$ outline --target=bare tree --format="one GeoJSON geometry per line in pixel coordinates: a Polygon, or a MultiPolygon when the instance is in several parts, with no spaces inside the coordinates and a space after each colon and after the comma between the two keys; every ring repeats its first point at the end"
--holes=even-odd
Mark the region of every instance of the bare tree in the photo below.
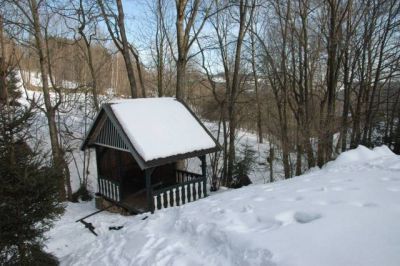
{"type": "Polygon", "coordinates": [[[114,0],[117,7],[117,11],[115,15],[114,11],[110,7],[108,1],[101,0],[97,0],[98,4],[100,7],[105,24],[112,40],[114,44],[123,56],[131,90],[131,94],[132,98],[138,98],[138,87],[134,72],[132,61],[130,55],[131,54],[133,55],[136,61],[136,65],[139,77],[141,83],[141,87],[142,97],[146,97],[146,93],[143,80],[141,66],[138,53],[136,50],[128,41],[125,28],[125,16],[123,8],[122,0],[114,0]]]}
{"type": "MultiPolygon", "coordinates": [[[[36,0],[29,0],[27,1],[13,1],[12,3],[21,13],[27,22],[25,26],[27,26],[29,31],[33,34],[34,40],[34,47],[38,57],[41,76],[42,88],[44,103],[45,108],[43,110],[46,116],[48,124],[50,141],[54,166],[60,172],[59,185],[60,197],[63,199],[67,198],[70,199],[72,194],[70,183],[70,174],[67,162],[64,157],[64,152],[59,141],[59,129],[57,128],[56,113],[58,108],[62,102],[62,97],[59,91],[57,93],[59,97],[55,103],[52,102],[52,97],[50,91],[49,79],[51,79],[49,71],[51,71],[48,55],[48,50],[46,46],[46,41],[42,29],[46,29],[46,25],[41,22],[40,10],[42,6],[39,6],[36,0]],[[66,187],[68,191],[64,191],[66,187]]],[[[42,1],[41,5],[45,5],[42,1]]]]}
{"type": "Polygon", "coordinates": [[[151,39],[155,42],[151,47],[151,51],[152,59],[154,63],[156,71],[155,70],[157,89],[157,93],[158,97],[164,96],[166,92],[167,80],[167,75],[166,71],[168,60],[168,47],[167,36],[166,31],[168,30],[163,21],[163,14],[165,14],[167,9],[167,5],[165,0],[158,0],[154,2],[149,0],[149,8],[154,20],[150,27],[151,35],[151,39]]]}
{"type": "Polygon", "coordinates": [[[0,43],[1,47],[0,60],[0,102],[7,102],[8,96],[8,92],[6,88],[7,66],[6,62],[5,47],[4,32],[3,27],[4,29],[3,22],[3,17],[0,13],[0,43]]]}
{"type": "MultiPolygon", "coordinates": [[[[210,15],[211,4],[205,6],[202,12],[202,17],[199,16],[201,11],[200,9],[206,2],[202,0],[175,0],[176,16],[175,22],[176,28],[176,41],[177,55],[173,52],[172,53],[176,66],[176,97],[179,99],[184,99],[184,93],[186,82],[186,68],[188,61],[197,54],[189,54],[192,47],[198,37],[204,26],[206,21],[210,15]]],[[[172,37],[169,36],[166,27],[165,14],[160,13],[163,17],[163,25],[165,32],[171,51],[174,50],[174,45],[172,41],[172,37]]]]}
{"type": "Polygon", "coordinates": [[[236,118],[236,102],[239,90],[240,80],[239,81],[241,62],[241,56],[243,41],[246,33],[248,29],[251,24],[252,18],[254,11],[255,5],[255,1],[241,0],[238,5],[239,11],[239,26],[238,33],[236,41],[236,45],[234,63],[232,75],[232,80],[230,89],[228,93],[228,107],[229,133],[229,140],[228,163],[228,167],[227,174],[228,178],[232,178],[233,169],[235,157],[235,144],[236,118]]]}
{"type": "MultiPolygon", "coordinates": [[[[256,47],[257,43],[256,41],[256,37],[254,33],[258,30],[254,28],[258,25],[254,19],[251,23],[250,38],[251,53],[251,57],[250,61],[252,70],[252,75],[254,80],[254,84],[256,105],[256,110],[257,108],[256,115],[257,113],[256,119],[258,138],[259,143],[263,143],[262,115],[261,108],[261,101],[260,90],[258,73],[257,66],[257,62],[256,58],[257,54],[256,47]]],[[[253,17],[256,18],[256,16],[253,17]]]]}

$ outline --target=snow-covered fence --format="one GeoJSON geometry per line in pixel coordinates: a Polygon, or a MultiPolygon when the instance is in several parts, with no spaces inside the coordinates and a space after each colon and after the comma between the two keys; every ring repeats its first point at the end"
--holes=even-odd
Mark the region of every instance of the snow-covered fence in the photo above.
{"type": "Polygon", "coordinates": [[[200,176],[200,177],[165,188],[153,191],[154,208],[155,210],[165,208],[182,205],[186,203],[194,201],[198,199],[203,198],[207,196],[206,190],[206,186],[205,177],[200,176]]]}
{"type": "Polygon", "coordinates": [[[118,181],[109,179],[105,177],[101,176],[98,176],[99,192],[101,195],[105,197],[114,201],[119,202],[121,199],[120,189],[120,185],[118,181]]]}

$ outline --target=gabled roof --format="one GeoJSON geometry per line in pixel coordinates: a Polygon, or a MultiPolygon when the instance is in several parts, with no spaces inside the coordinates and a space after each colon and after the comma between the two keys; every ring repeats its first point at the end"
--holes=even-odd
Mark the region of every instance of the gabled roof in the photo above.
{"type": "Polygon", "coordinates": [[[204,155],[219,150],[220,148],[219,144],[207,129],[190,109],[187,105],[173,98],[143,98],[139,99],[120,100],[109,103],[103,105],[86,137],[81,147],[82,150],[96,145],[109,147],[130,152],[142,169],[149,168],[187,158],[204,155]]]}

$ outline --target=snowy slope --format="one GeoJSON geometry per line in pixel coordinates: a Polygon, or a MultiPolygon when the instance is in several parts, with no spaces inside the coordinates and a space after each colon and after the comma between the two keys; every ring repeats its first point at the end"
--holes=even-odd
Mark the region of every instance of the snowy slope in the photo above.
{"type": "Polygon", "coordinates": [[[344,153],[334,162],[330,163],[321,170],[316,170],[299,177],[266,185],[251,185],[247,187],[215,194],[205,199],[179,207],[159,211],[142,221],[145,216],[125,217],[108,213],[101,213],[86,220],[93,223],[99,236],[95,237],[81,224],[73,221],[95,210],[92,203],[69,204],[66,213],[49,234],[48,249],[60,258],[62,265],[372,265],[400,265],[400,156],[393,155],[386,147],[377,148],[372,151],[364,147],[360,147],[354,150],[344,153]],[[121,225],[125,227],[118,231],[109,231],[107,227],[121,225]]]}

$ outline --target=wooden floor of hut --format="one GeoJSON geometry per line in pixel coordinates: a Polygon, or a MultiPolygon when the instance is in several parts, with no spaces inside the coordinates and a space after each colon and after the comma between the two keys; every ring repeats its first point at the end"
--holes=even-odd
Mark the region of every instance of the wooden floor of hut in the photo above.
{"type": "Polygon", "coordinates": [[[121,205],[134,212],[143,213],[147,211],[147,209],[146,190],[142,190],[135,193],[131,194],[127,196],[122,200],[121,205]]]}

